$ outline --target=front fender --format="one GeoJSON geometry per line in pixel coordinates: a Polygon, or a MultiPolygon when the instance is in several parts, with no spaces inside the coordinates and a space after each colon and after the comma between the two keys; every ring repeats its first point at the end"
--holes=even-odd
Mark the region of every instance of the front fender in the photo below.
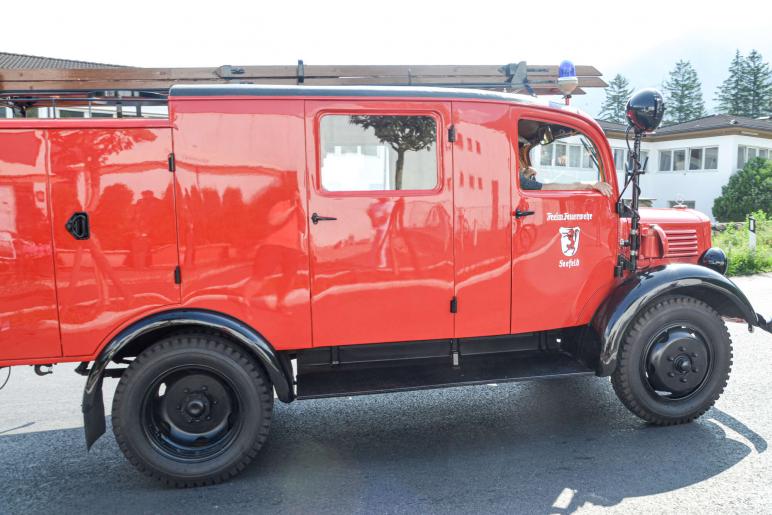
{"type": "Polygon", "coordinates": [[[757,314],[743,292],[730,280],[712,269],[692,264],[669,264],[634,273],[616,288],[597,311],[591,323],[598,335],[601,343],[597,371],[600,376],[610,375],[615,370],[617,353],[624,337],[632,321],[653,301],[661,296],[676,293],[690,296],[704,301],[725,317],[740,318],[744,320],[751,326],[758,326],[768,331],[770,330],[764,318],[757,314]]]}
{"type": "Polygon", "coordinates": [[[180,309],[155,314],[136,322],[123,330],[106,345],[95,361],[89,372],[84,391],[82,407],[87,447],[90,448],[97,439],[105,432],[104,405],[102,394],[102,384],[107,366],[125,347],[144,335],[164,329],[187,326],[214,329],[226,333],[249,350],[262,363],[272,382],[278,398],[286,403],[294,400],[294,392],[292,388],[292,373],[273,348],[262,336],[249,326],[229,316],[212,311],[188,309],[180,309]]]}

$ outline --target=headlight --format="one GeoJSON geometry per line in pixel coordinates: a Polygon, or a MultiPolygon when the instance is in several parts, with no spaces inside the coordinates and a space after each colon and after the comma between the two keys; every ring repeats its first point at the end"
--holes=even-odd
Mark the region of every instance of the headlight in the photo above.
{"type": "Polygon", "coordinates": [[[712,269],[723,275],[726,273],[728,266],[728,260],[726,255],[723,250],[717,247],[712,247],[704,252],[699,262],[701,265],[712,269]]]}

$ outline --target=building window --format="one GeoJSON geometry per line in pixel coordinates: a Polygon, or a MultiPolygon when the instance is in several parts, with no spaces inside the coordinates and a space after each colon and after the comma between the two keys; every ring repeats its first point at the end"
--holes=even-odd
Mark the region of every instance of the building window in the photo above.
{"type": "Polygon", "coordinates": [[[574,168],[579,168],[581,165],[581,150],[580,146],[576,145],[568,145],[568,166],[574,168]]]}
{"type": "Polygon", "coordinates": [[[666,151],[660,151],[659,156],[659,171],[672,171],[672,151],[668,150],[666,151]]]}
{"type": "Polygon", "coordinates": [[[688,149],[664,150],[659,152],[659,171],[683,171],[687,170],[687,155],[688,157],[688,171],[705,170],[717,170],[718,166],[718,147],[697,147],[688,149]]]}
{"type": "Polygon", "coordinates": [[[331,192],[350,191],[434,190],[438,185],[437,122],[432,116],[362,115],[327,115],[320,120],[320,181],[323,189],[331,192]]]}
{"type": "Polygon", "coordinates": [[[743,145],[738,145],[737,169],[743,169],[747,162],[757,157],[768,159],[772,156],[772,149],[756,147],[751,147],[743,145]]]}
{"type": "Polygon", "coordinates": [[[702,163],[703,155],[703,148],[693,148],[695,149],[690,149],[689,170],[698,170],[702,169],[703,161],[702,163]]]}
{"type": "Polygon", "coordinates": [[[705,147],[704,164],[703,168],[706,170],[718,170],[718,147],[710,147],[706,148],[705,147]]]}
{"type": "MultiPolygon", "coordinates": [[[[612,148],[615,165],[616,170],[625,171],[625,166],[630,164],[630,153],[628,150],[621,148],[612,148]]],[[[646,171],[648,167],[647,160],[648,162],[649,150],[641,150],[640,163],[643,171],[646,171]]]]}
{"type": "Polygon", "coordinates": [[[621,148],[613,148],[613,157],[615,165],[615,170],[625,170],[625,150],[621,148]]]}
{"type": "Polygon", "coordinates": [[[681,171],[685,170],[686,160],[686,149],[682,149],[678,150],[673,150],[673,171],[681,171]]]}
{"type": "Polygon", "coordinates": [[[567,148],[566,144],[562,143],[555,143],[555,161],[554,165],[557,166],[565,167],[567,163],[566,162],[566,154],[567,148]]]}
{"type": "Polygon", "coordinates": [[[549,144],[543,146],[541,150],[540,163],[543,166],[552,166],[554,153],[554,145],[549,144]]]}
{"type": "Polygon", "coordinates": [[[678,207],[680,206],[684,206],[691,209],[695,209],[695,201],[691,200],[669,200],[668,203],[670,208],[678,207]]]}

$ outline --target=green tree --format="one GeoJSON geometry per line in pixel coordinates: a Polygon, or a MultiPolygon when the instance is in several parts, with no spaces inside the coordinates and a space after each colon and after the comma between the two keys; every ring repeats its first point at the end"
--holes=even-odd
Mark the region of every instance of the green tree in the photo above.
{"type": "Polygon", "coordinates": [[[701,89],[701,83],[691,63],[680,59],[674,69],[670,72],[668,80],[664,83],[663,88],[665,92],[665,123],[670,124],[680,123],[704,116],[706,111],[701,89]]]}
{"type": "Polygon", "coordinates": [[[436,123],[432,117],[424,116],[356,115],[350,117],[350,122],[366,129],[372,128],[377,138],[381,141],[390,145],[397,154],[394,189],[402,190],[404,160],[406,151],[418,151],[431,148],[432,144],[436,142],[436,123]]]}
{"type": "Polygon", "coordinates": [[[747,66],[746,60],[737,49],[735,55],[729,67],[729,75],[718,89],[716,99],[718,103],[718,112],[740,116],[747,115],[748,101],[745,81],[747,66]]]}
{"type": "Polygon", "coordinates": [[[609,84],[605,91],[605,100],[601,107],[601,110],[598,116],[602,120],[624,124],[626,123],[626,104],[633,91],[628,80],[620,74],[617,74],[609,84]]]}
{"type": "Polygon", "coordinates": [[[772,106],[772,73],[770,69],[769,63],[764,62],[762,56],[756,50],[752,50],[746,58],[746,72],[744,78],[744,87],[747,98],[747,111],[746,116],[757,117],[770,113],[772,106]]]}
{"type": "Polygon", "coordinates": [[[712,212],[715,218],[720,221],[744,221],[748,214],[757,210],[761,210],[769,214],[772,213],[772,160],[757,158],[748,162],[742,170],[731,176],[729,182],[723,187],[721,196],[715,199],[712,212]]]}

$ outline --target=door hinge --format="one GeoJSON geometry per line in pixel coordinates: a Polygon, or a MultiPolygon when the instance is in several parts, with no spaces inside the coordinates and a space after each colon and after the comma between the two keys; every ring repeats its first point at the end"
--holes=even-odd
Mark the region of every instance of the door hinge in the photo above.
{"type": "Polygon", "coordinates": [[[181,269],[179,265],[175,267],[174,274],[174,280],[175,284],[181,284],[181,269]]]}
{"type": "Polygon", "coordinates": [[[450,302],[450,312],[453,313],[457,313],[458,307],[457,297],[453,296],[450,302]]]}
{"type": "Polygon", "coordinates": [[[175,154],[173,153],[169,153],[168,158],[168,169],[171,173],[176,171],[176,167],[175,154]]]}
{"type": "Polygon", "coordinates": [[[450,125],[448,129],[448,141],[452,143],[456,143],[456,129],[454,125],[450,125]]]}

